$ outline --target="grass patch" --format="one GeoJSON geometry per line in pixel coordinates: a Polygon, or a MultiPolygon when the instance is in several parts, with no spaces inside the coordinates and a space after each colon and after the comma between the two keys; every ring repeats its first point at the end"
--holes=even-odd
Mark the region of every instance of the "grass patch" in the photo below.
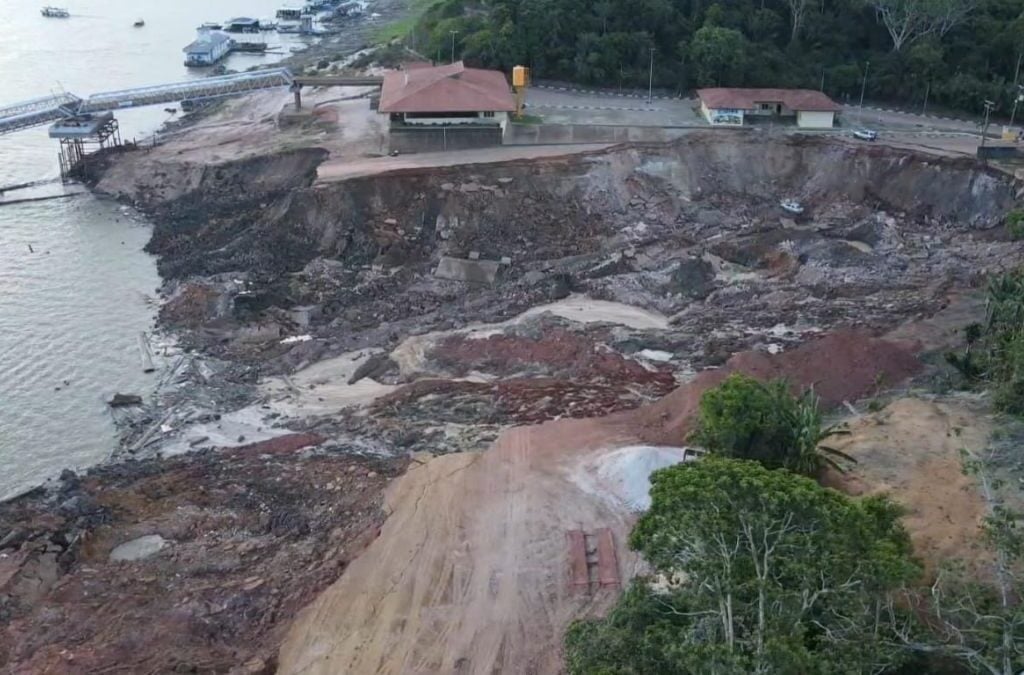
{"type": "Polygon", "coordinates": [[[371,39],[380,44],[386,44],[397,38],[402,38],[408,35],[422,16],[433,7],[439,4],[444,0],[410,0],[406,10],[407,15],[376,27],[371,33],[371,39]]]}
{"type": "Polygon", "coordinates": [[[538,125],[543,124],[543,119],[541,116],[525,114],[517,118],[512,118],[512,123],[517,124],[538,125]]]}

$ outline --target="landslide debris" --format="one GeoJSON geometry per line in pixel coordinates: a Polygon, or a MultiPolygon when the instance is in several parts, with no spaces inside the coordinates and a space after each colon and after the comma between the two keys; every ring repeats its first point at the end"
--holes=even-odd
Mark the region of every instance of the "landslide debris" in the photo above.
{"type": "Polygon", "coordinates": [[[159,672],[274,673],[277,647],[294,614],[343,573],[347,565],[374,538],[383,520],[382,487],[405,467],[405,460],[384,460],[358,456],[339,448],[329,451],[313,449],[324,439],[313,435],[291,435],[233,450],[200,452],[168,459],[130,462],[97,468],[80,477],[66,471],[60,482],[0,506],[0,660],[6,672],[42,673],[159,672]]]}

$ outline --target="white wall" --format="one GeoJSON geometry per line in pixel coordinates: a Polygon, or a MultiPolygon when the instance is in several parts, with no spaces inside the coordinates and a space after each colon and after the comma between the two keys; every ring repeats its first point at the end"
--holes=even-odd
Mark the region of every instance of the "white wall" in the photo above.
{"type": "Polygon", "coordinates": [[[797,115],[797,125],[801,128],[832,128],[834,124],[834,112],[822,112],[800,111],[797,115]]]}
{"type": "Polygon", "coordinates": [[[483,112],[479,112],[476,117],[438,118],[425,118],[405,117],[405,124],[430,125],[448,125],[471,124],[490,124],[503,125],[507,120],[508,115],[504,112],[495,112],[492,117],[484,117],[483,112]]]}
{"type": "Polygon", "coordinates": [[[708,123],[714,126],[741,126],[743,123],[744,110],[732,110],[714,109],[708,108],[702,100],[701,105],[701,111],[708,123]]]}

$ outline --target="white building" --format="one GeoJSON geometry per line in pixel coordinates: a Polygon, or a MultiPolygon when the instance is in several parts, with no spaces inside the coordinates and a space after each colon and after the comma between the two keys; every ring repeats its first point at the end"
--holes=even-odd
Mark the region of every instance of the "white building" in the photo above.
{"type": "Polygon", "coordinates": [[[215,64],[227,55],[231,51],[232,39],[223,32],[200,29],[196,39],[182,50],[186,54],[185,65],[191,67],[211,66],[215,64]]]}
{"type": "Polygon", "coordinates": [[[794,119],[798,128],[819,129],[833,128],[836,114],[842,108],[820,91],[802,89],[738,88],[707,88],[696,91],[701,103],[701,111],[707,121],[714,126],[741,126],[748,122],[756,122],[758,118],[772,117],[794,119]]]}

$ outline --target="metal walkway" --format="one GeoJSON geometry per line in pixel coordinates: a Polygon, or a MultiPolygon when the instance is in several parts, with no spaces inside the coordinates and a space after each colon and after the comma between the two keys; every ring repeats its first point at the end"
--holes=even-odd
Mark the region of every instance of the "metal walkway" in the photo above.
{"type": "Polygon", "coordinates": [[[258,90],[292,85],[296,79],[286,67],[209,78],[95,94],[84,99],[68,93],[35,99],[0,108],[0,135],[47,123],[78,114],[91,113],[195,99],[232,96],[258,90]]]}
{"type": "Polygon", "coordinates": [[[0,134],[13,132],[22,129],[45,124],[74,114],[81,102],[79,98],[72,94],[64,93],[30,100],[0,108],[0,134]]]}

